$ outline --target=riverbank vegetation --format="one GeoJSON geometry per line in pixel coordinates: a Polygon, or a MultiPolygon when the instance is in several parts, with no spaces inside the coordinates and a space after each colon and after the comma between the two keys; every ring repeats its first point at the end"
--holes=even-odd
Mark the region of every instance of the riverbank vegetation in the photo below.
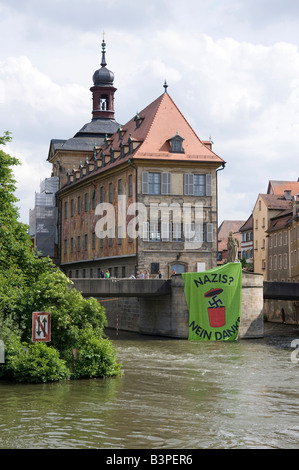
{"type": "MultiPolygon", "coordinates": [[[[116,351],[109,339],[105,338],[104,331],[106,320],[104,308],[93,298],[86,299],[72,287],[72,282],[47,258],[40,257],[34,250],[28,232],[28,227],[18,221],[17,199],[15,195],[16,184],[12,168],[20,162],[0,149],[0,339],[4,345],[5,357],[4,363],[0,363],[0,378],[24,382],[38,383],[58,380],[113,376],[119,375],[121,365],[117,363],[116,351]],[[51,314],[51,342],[47,343],[38,342],[32,343],[32,312],[47,312],[51,314]]],[[[0,139],[0,145],[4,145],[11,141],[10,133],[6,132],[0,139]]]]}

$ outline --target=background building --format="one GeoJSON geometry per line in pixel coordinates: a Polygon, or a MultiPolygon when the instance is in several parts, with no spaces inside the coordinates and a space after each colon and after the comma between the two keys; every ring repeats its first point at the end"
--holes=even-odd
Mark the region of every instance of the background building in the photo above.
{"type": "Polygon", "coordinates": [[[252,213],[250,216],[244,224],[240,227],[241,239],[241,259],[245,259],[247,264],[252,266],[253,269],[253,220],[252,213]]]}
{"type": "Polygon", "coordinates": [[[176,106],[167,91],[121,127],[98,148],[95,156],[79,168],[68,174],[68,183],[57,192],[62,210],[61,235],[62,244],[61,265],[69,276],[90,277],[97,276],[108,268],[114,277],[122,277],[139,272],[148,272],[150,276],[157,276],[160,271],[164,277],[169,277],[173,270],[177,272],[194,271],[198,269],[209,269],[216,266],[217,248],[217,169],[225,163],[212,151],[210,142],[202,142],[195,133],[176,106]],[[190,220],[186,223],[184,216],[185,206],[190,210],[190,220]],[[109,224],[107,211],[112,210],[113,224],[109,224]],[[201,220],[196,219],[197,206],[201,208],[201,220]],[[191,240],[186,235],[188,231],[193,234],[191,240]],[[138,223],[135,222],[138,208],[138,223]]]}
{"type": "Polygon", "coordinates": [[[53,139],[50,143],[48,160],[52,165],[52,176],[58,183],[56,194],[58,228],[57,251],[58,263],[70,277],[98,277],[108,268],[114,277],[125,277],[141,271],[156,277],[160,271],[167,278],[173,271],[180,272],[209,269],[217,265],[217,169],[224,167],[225,162],[213,152],[211,141],[201,141],[167,92],[168,84],[164,84],[165,92],[140,112],[136,113],[124,126],[117,123],[114,116],[114,75],[106,66],[106,45],[103,39],[101,67],[93,74],[92,99],[92,120],[86,124],[69,140],[53,139]]]}
{"type": "Polygon", "coordinates": [[[240,260],[241,256],[241,238],[240,227],[244,225],[244,221],[240,221],[224,220],[221,224],[218,229],[218,249],[217,264],[222,265],[228,258],[228,253],[227,246],[229,233],[232,232],[234,237],[238,240],[239,244],[238,257],[240,260]]]}

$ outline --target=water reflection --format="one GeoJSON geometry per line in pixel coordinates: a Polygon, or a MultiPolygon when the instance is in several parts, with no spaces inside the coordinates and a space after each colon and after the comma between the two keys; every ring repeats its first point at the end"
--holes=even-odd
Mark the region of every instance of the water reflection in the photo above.
{"type": "Polygon", "coordinates": [[[124,373],[118,378],[77,381],[37,385],[12,384],[0,382],[0,448],[7,448],[230,448],[298,448],[299,434],[298,411],[298,365],[290,361],[290,339],[270,337],[261,340],[239,341],[232,343],[204,343],[146,337],[121,332],[118,336],[112,335],[124,373]]]}

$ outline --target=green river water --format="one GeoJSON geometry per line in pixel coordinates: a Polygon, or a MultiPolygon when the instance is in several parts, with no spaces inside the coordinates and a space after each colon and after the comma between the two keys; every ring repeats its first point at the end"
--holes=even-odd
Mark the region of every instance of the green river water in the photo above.
{"type": "Polygon", "coordinates": [[[118,359],[122,363],[123,375],[117,378],[73,381],[33,385],[0,382],[0,448],[13,449],[210,449],[262,448],[273,449],[299,448],[299,363],[291,359],[292,350],[291,341],[299,335],[299,327],[286,327],[283,337],[277,334],[275,327],[270,325],[263,339],[211,343],[159,338],[121,332],[117,335],[113,332],[108,333],[118,351],[118,359]]]}

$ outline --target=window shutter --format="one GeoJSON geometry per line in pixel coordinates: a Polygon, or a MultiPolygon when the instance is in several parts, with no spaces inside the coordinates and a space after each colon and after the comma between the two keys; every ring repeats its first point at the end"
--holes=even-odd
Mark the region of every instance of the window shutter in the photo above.
{"type": "Polygon", "coordinates": [[[142,194],[148,194],[149,192],[149,179],[148,172],[144,172],[146,171],[142,172],[142,194]]]}
{"type": "Polygon", "coordinates": [[[206,196],[212,196],[212,174],[207,174],[206,177],[206,196]]]}
{"type": "Polygon", "coordinates": [[[161,225],[161,235],[162,241],[170,241],[171,224],[168,222],[162,222],[161,225]]]}
{"type": "Polygon", "coordinates": [[[213,242],[213,224],[211,223],[207,223],[206,226],[207,242],[213,242]]]}
{"type": "Polygon", "coordinates": [[[189,173],[185,173],[187,174],[184,174],[184,194],[187,195],[193,195],[193,174],[189,173]]]}
{"type": "Polygon", "coordinates": [[[143,222],[143,233],[142,235],[143,241],[148,241],[149,239],[149,222],[143,222]]]}
{"type": "Polygon", "coordinates": [[[167,194],[171,194],[171,173],[162,173],[162,194],[167,195],[167,194]]]}

